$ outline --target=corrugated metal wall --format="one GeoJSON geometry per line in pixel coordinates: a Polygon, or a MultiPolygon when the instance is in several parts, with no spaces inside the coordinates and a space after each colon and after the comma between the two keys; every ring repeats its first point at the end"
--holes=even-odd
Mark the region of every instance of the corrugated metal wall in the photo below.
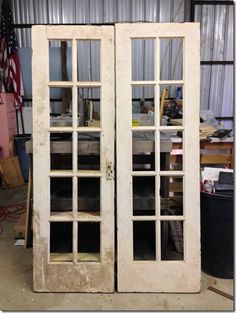
{"type": "MultiPolygon", "coordinates": [[[[190,0],[42,0],[38,1],[34,0],[11,0],[13,15],[15,24],[96,24],[122,22],[180,22],[189,21],[190,15],[190,0]]],[[[213,60],[233,60],[233,6],[221,6],[205,5],[203,6],[196,6],[195,21],[201,22],[201,59],[206,61],[213,60]]],[[[233,116],[233,65],[205,65],[201,67],[201,109],[211,109],[215,112],[216,116],[233,116]]],[[[31,65],[26,58],[31,56],[27,48],[31,47],[31,28],[16,29],[21,60],[24,64],[23,71],[26,93],[27,96],[31,96],[31,76],[30,78],[31,65]]],[[[137,62],[137,71],[139,71],[140,65],[140,61],[145,55],[151,57],[152,43],[145,44],[142,42],[138,42],[136,48],[135,62],[137,62]]],[[[165,69],[166,73],[172,71],[170,62],[165,69]]],[[[149,68],[149,64],[145,64],[144,58],[142,63],[149,68]]],[[[144,70],[142,75],[149,75],[144,70]]],[[[134,75],[141,75],[138,72],[134,75]]],[[[177,51],[172,50],[173,54],[177,51]]]]}
{"type": "MultiPolygon", "coordinates": [[[[233,33],[234,11],[234,7],[231,5],[196,5],[195,10],[195,21],[199,21],[201,24],[201,61],[233,61],[233,52],[234,40],[233,33]]],[[[219,65],[201,65],[201,108],[213,110],[216,116],[233,116],[233,75],[234,65],[219,65]]]]}
{"type": "MultiPolygon", "coordinates": [[[[96,24],[122,22],[183,22],[189,20],[189,0],[42,0],[38,1],[32,0],[11,0],[12,6],[13,16],[15,24],[96,24]]],[[[30,29],[18,29],[17,34],[19,42],[19,46],[30,47],[31,43],[30,29]]]]}

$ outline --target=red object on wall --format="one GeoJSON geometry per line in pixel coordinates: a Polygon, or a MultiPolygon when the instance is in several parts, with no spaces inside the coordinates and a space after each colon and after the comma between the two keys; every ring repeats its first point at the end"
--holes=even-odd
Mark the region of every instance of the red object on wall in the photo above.
{"type": "Polygon", "coordinates": [[[17,133],[16,114],[16,112],[14,104],[14,98],[13,94],[9,93],[0,93],[0,100],[1,98],[0,105],[0,147],[3,149],[0,149],[0,157],[2,158],[6,158],[11,156],[13,148],[13,143],[14,137],[17,133]]]}

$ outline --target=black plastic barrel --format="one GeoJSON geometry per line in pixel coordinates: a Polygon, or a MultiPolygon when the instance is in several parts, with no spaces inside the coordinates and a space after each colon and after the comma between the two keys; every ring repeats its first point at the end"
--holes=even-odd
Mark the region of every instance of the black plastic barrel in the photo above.
{"type": "Polygon", "coordinates": [[[18,135],[15,135],[14,138],[15,146],[17,155],[18,155],[20,165],[22,174],[25,182],[28,182],[29,166],[29,156],[26,152],[25,145],[26,141],[30,140],[31,136],[31,134],[22,134],[18,135]]]}
{"type": "Polygon", "coordinates": [[[217,194],[213,194],[201,192],[201,261],[202,271],[203,271],[210,275],[221,278],[233,278],[234,274],[234,224],[233,196],[217,194]]]}

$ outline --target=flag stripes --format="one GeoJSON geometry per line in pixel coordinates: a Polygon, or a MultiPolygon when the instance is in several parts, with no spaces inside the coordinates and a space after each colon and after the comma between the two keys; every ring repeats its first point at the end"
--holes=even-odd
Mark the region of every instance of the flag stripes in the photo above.
{"type": "Polygon", "coordinates": [[[1,17],[0,40],[0,66],[4,69],[5,79],[5,86],[9,92],[13,92],[15,104],[16,109],[21,110],[22,108],[23,83],[20,69],[20,65],[17,46],[16,41],[15,31],[13,26],[13,22],[12,13],[8,1],[4,0],[2,3],[1,12],[1,17]]]}

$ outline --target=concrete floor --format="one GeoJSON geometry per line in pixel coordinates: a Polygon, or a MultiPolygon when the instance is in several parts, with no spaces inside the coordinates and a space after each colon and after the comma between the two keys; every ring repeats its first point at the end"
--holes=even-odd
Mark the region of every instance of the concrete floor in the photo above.
{"type": "MultiPolygon", "coordinates": [[[[109,310],[139,310],[143,311],[147,310],[162,311],[170,310],[189,311],[206,311],[210,310],[215,311],[234,310],[234,302],[223,296],[215,293],[207,288],[211,286],[232,295],[234,294],[233,279],[220,279],[206,274],[202,272],[201,292],[197,294],[187,294],[139,293],[125,293],[99,294],[71,293],[35,293],[32,289],[32,249],[26,249],[22,246],[14,246],[15,241],[12,229],[14,222],[3,222],[3,233],[0,237],[0,310],[21,310],[25,311],[30,310],[109,310]]],[[[8,203],[19,202],[26,199],[26,186],[5,190],[0,190],[0,203],[8,203]]]]}

